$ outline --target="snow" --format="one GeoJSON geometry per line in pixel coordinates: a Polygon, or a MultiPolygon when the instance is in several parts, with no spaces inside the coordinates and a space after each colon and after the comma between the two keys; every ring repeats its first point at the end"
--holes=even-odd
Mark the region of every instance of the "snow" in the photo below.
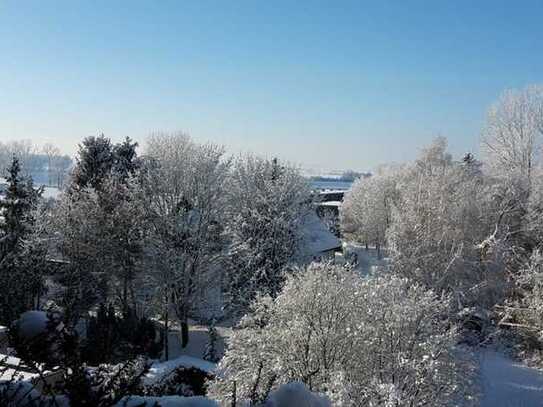
{"type": "Polygon", "coordinates": [[[342,206],[342,202],[340,201],[324,201],[326,202],[322,202],[318,203],[318,206],[337,207],[338,208],[342,206]]]}
{"type": "Polygon", "coordinates": [[[148,372],[143,379],[144,385],[151,385],[160,381],[165,377],[172,373],[175,370],[180,367],[191,368],[195,368],[210,374],[213,374],[216,368],[216,364],[205,361],[206,360],[184,355],[164,362],[159,362],[153,363],[148,372]]]}
{"type": "MultiPolygon", "coordinates": [[[[190,356],[197,358],[202,358],[204,354],[209,338],[208,326],[199,324],[191,319],[189,322],[189,341],[186,347],[182,349],[179,329],[172,330],[169,334],[169,357],[173,359],[183,355],[190,356]]],[[[218,334],[216,345],[217,352],[221,358],[224,353],[225,349],[225,340],[231,335],[232,329],[228,323],[222,323],[220,324],[216,324],[215,328],[218,334]]]]}
{"type": "Polygon", "coordinates": [[[302,225],[302,235],[301,252],[303,256],[311,258],[332,250],[340,249],[342,245],[341,241],[331,233],[315,212],[312,211],[305,216],[302,225]]]}
{"type": "Polygon", "coordinates": [[[331,407],[331,403],[327,397],[310,392],[305,385],[299,382],[292,382],[283,385],[273,392],[271,394],[269,399],[266,403],[266,407],[331,407]]]}
{"type": "Polygon", "coordinates": [[[55,187],[44,186],[42,196],[42,198],[47,199],[51,199],[49,198],[56,199],[57,199],[61,193],[61,190],[55,187]]]}
{"type": "Polygon", "coordinates": [[[323,195],[338,194],[344,194],[345,192],[345,190],[343,189],[326,189],[328,190],[319,191],[319,195],[323,195]]]}
{"type": "Polygon", "coordinates": [[[386,270],[389,264],[389,259],[385,257],[381,259],[378,258],[377,251],[374,247],[369,247],[366,251],[365,247],[349,242],[344,245],[344,257],[347,259],[353,258],[353,254],[356,259],[356,266],[355,268],[360,275],[364,276],[375,273],[379,270],[386,270]]]}
{"type": "Polygon", "coordinates": [[[115,405],[119,407],[133,407],[140,406],[146,403],[146,406],[152,406],[156,403],[162,407],[219,407],[218,403],[209,399],[200,396],[196,397],[169,396],[155,397],[130,396],[129,398],[124,398],[115,405]]]}
{"type": "Polygon", "coordinates": [[[482,390],[481,407],[514,407],[543,406],[543,372],[522,365],[493,350],[486,349],[480,352],[480,370],[482,390]]]}
{"type": "Polygon", "coordinates": [[[0,381],[8,381],[14,378],[25,381],[30,380],[34,378],[40,376],[36,373],[28,372],[20,368],[22,366],[22,362],[19,358],[8,355],[0,354],[0,381]]]}

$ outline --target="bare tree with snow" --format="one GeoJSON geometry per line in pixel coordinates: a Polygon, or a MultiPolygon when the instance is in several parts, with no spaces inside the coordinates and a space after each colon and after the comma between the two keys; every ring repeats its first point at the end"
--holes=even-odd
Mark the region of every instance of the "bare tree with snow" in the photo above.
{"type": "Polygon", "coordinates": [[[156,291],[163,305],[163,313],[167,314],[171,308],[182,327],[183,347],[188,342],[188,323],[189,313],[198,299],[213,285],[220,286],[221,277],[217,266],[222,255],[225,202],[225,179],[228,174],[229,162],[224,156],[224,148],[211,144],[201,145],[194,142],[185,134],[175,134],[155,134],[148,138],[145,151],[147,165],[143,173],[143,180],[147,217],[150,227],[150,245],[148,249],[152,262],[150,276],[156,291]]]}

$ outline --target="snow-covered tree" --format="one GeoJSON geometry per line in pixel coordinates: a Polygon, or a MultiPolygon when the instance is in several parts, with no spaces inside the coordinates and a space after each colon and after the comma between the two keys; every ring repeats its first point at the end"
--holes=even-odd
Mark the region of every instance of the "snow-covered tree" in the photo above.
{"type": "Polygon", "coordinates": [[[0,142],[0,166],[2,174],[4,170],[9,167],[14,157],[18,159],[20,166],[22,175],[28,176],[35,170],[39,169],[39,159],[38,150],[31,140],[18,140],[4,143],[0,142]]]}
{"type": "Polygon", "coordinates": [[[103,217],[97,193],[91,189],[85,189],[71,192],[63,195],[53,208],[51,214],[51,226],[50,237],[56,250],[65,262],[60,269],[60,279],[63,289],[59,298],[55,299],[64,310],[66,324],[73,324],[93,306],[98,302],[107,298],[107,288],[111,270],[103,253],[109,243],[103,239],[103,217]]]}
{"type": "Polygon", "coordinates": [[[219,359],[218,352],[217,348],[218,334],[215,324],[215,320],[213,320],[208,328],[208,339],[205,348],[204,352],[203,359],[215,363],[217,363],[219,359]]]}
{"type": "Polygon", "coordinates": [[[43,274],[45,266],[45,250],[36,233],[36,216],[41,190],[33,187],[32,179],[21,175],[21,169],[18,158],[14,157],[8,171],[7,181],[8,185],[5,197],[0,200],[0,323],[9,324],[22,312],[36,306],[40,295],[43,289],[43,274]]]}
{"type": "Polygon", "coordinates": [[[115,290],[125,314],[131,306],[135,312],[138,307],[135,289],[135,281],[143,267],[143,262],[146,231],[146,224],[145,200],[142,196],[142,188],[135,178],[123,178],[130,177],[129,173],[116,174],[103,181],[98,198],[99,209],[98,213],[99,239],[96,243],[101,256],[101,261],[105,267],[102,271],[107,271],[115,277],[114,284],[115,290]]]}
{"type": "Polygon", "coordinates": [[[234,383],[239,399],[259,400],[267,397],[271,390],[289,381],[301,381],[312,391],[324,392],[340,406],[386,405],[452,405],[456,397],[461,397],[469,383],[463,381],[461,371],[454,357],[455,331],[448,321],[450,302],[449,297],[439,296],[408,280],[394,276],[362,278],[349,269],[320,262],[290,275],[281,294],[274,300],[269,297],[260,297],[232,335],[226,354],[219,366],[219,377],[209,391],[222,402],[228,402],[234,383]]]}
{"type": "MultiPolygon", "coordinates": [[[[496,233],[505,240],[515,254],[515,263],[522,263],[529,257],[531,248],[539,244],[532,241],[534,231],[531,222],[536,223],[540,183],[537,179],[541,174],[543,135],[543,85],[532,85],[523,89],[506,91],[489,111],[486,124],[483,131],[481,149],[485,155],[485,169],[495,180],[495,191],[494,196],[496,211],[499,215],[499,221],[496,225],[496,233]],[[531,195],[535,193],[537,195],[534,200],[531,195]]],[[[514,273],[518,272],[518,267],[513,267],[510,271],[514,273]]]]}
{"type": "Polygon", "coordinates": [[[57,147],[51,143],[46,143],[42,148],[43,153],[47,156],[47,161],[48,185],[53,185],[54,179],[54,162],[58,159],[60,155],[60,151],[58,147],[57,147]]]}
{"type": "Polygon", "coordinates": [[[371,177],[358,179],[347,194],[340,211],[342,231],[346,237],[359,243],[375,245],[380,256],[380,249],[386,242],[386,232],[391,223],[392,206],[398,195],[396,188],[398,170],[393,168],[381,168],[381,170],[371,177]]]}
{"type": "Polygon", "coordinates": [[[91,187],[96,190],[99,189],[102,182],[110,173],[115,161],[111,140],[103,135],[96,137],[92,136],[85,138],[79,146],[78,155],[76,159],[76,165],[73,171],[72,188],[81,189],[91,187]]]}
{"type": "Polygon", "coordinates": [[[230,248],[226,263],[226,286],[228,306],[231,312],[244,311],[258,291],[274,296],[278,293],[284,278],[284,268],[296,258],[300,237],[300,227],[310,205],[310,195],[307,183],[296,167],[280,164],[277,159],[269,160],[253,156],[243,156],[235,161],[230,177],[228,195],[228,233],[231,240],[230,248]]]}
{"type": "Polygon", "coordinates": [[[485,161],[495,173],[505,177],[516,176],[523,176],[529,182],[534,168],[541,162],[541,148],[543,140],[543,85],[532,85],[520,90],[509,90],[503,93],[500,98],[490,109],[487,116],[487,121],[482,136],[482,149],[486,155],[485,161]]]}
{"type": "Polygon", "coordinates": [[[152,270],[149,276],[164,314],[172,308],[182,327],[183,346],[188,342],[188,317],[196,299],[203,295],[205,290],[212,285],[220,285],[221,278],[218,265],[223,253],[223,236],[225,205],[225,180],[228,174],[229,161],[224,158],[224,148],[211,144],[201,145],[194,142],[185,134],[156,134],[148,139],[146,150],[147,164],[143,174],[146,214],[150,227],[150,243],[148,250],[152,270]]]}
{"type": "Polygon", "coordinates": [[[446,291],[455,293],[457,304],[461,307],[486,304],[492,306],[498,299],[502,274],[489,275],[481,257],[480,243],[493,233],[499,217],[494,210],[492,188],[481,172],[480,163],[468,154],[463,161],[454,161],[446,149],[446,141],[438,138],[417,160],[406,169],[397,185],[399,196],[393,208],[391,225],[387,234],[387,241],[392,259],[392,268],[401,275],[408,277],[438,292],[446,291]],[[487,283],[481,284],[486,279],[487,283]]]}

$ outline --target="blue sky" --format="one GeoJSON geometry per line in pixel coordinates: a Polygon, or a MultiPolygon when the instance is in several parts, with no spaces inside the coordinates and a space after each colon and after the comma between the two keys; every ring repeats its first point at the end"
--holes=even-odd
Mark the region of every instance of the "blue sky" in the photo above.
{"type": "Polygon", "coordinates": [[[115,140],[128,136],[140,141],[152,131],[185,131],[198,141],[211,141],[226,145],[230,152],[250,151],[299,163],[305,167],[370,169],[381,162],[411,160],[435,135],[447,136],[454,154],[476,149],[486,109],[504,89],[542,82],[543,68],[543,2],[481,1],[310,2],[276,1],[0,1],[0,140],[29,138],[38,143],[53,142],[72,154],[82,137],[103,133],[115,140]]]}

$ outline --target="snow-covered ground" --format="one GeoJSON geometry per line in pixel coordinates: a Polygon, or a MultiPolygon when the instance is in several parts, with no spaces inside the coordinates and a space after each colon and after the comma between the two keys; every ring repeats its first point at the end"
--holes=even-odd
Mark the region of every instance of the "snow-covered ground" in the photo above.
{"type": "Polygon", "coordinates": [[[57,199],[61,193],[61,190],[55,187],[45,186],[44,187],[42,195],[43,198],[48,199],[50,198],[57,199]]]}
{"type": "Polygon", "coordinates": [[[356,262],[357,260],[356,270],[362,275],[366,275],[375,272],[379,268],[385,267],[389,264],[389,260],[385,257],[381,259],[378,258],[376,249],[370,246],[367,250],[364,246],[357,245],[352,243],[344,243],[344,255],[347,260],[354,254],[356,255],[356,262]]]}
{"type": "MultiPolygon", "coordinates": [[[[209,335],[207,326],[201,325],[191,322],[189,326],[189,344],[184,348],[181,347],[181,343],[179,331],[174,328],[169,335],[169,358],[173,359],[183,355],[198,358],[202,358],[204,354],[209,335]]],[[[216,344],[216,349],[219,357],[221,357],[224,353],[226,337],[227,339],[231,332],[231,328],[220,323],[221,326],[217,325],[216,329],[218,336],[216,344]]]]}
{"type": "Polygon", "coordinates": [[[539,407],[543,406],[543,372],[535,369],[524,366],[493,350],[485,349],[479,352],[481,385],[482,388],[481,407],[539,407]]]}

